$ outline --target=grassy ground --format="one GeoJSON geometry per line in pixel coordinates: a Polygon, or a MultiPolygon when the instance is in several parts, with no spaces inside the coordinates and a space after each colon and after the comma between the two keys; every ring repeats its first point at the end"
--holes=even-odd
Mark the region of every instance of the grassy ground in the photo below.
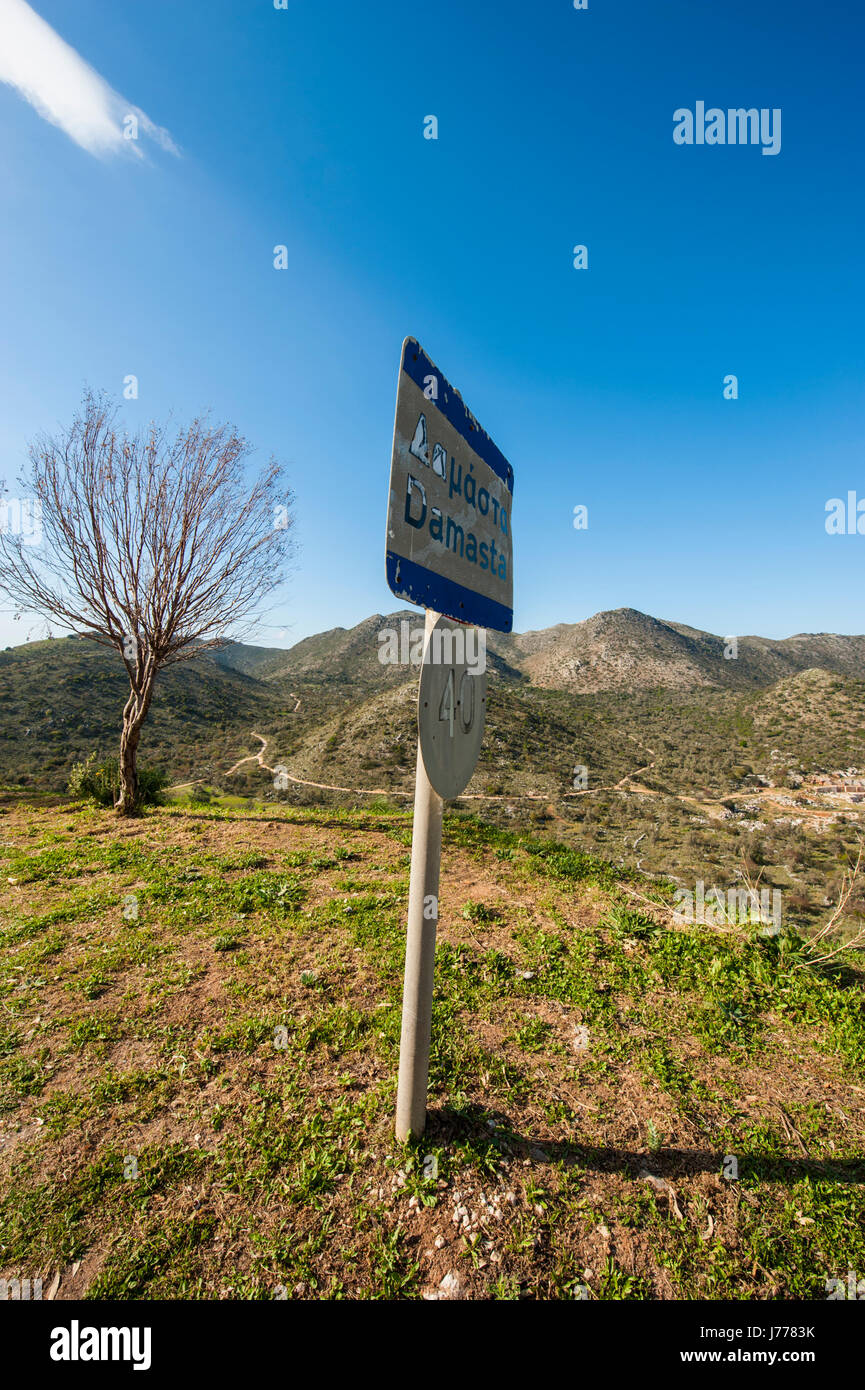
{"type": "Polygon", "coordinates": [[[39,1278],[61,1298],[409,1297],[665,1299],[826,1297],[825,1280],[865,1270],[865,1018],[861,956],[811,969],[797,936],[666,926],[663,911],[638,903],[620,872],[598,859],[458,816],[446,821],[428,1130],[420,1142],[402,1149],[392,1137],[411,817],[380,805],[359,811],[278,807],[251,811],[168,807],[120,825],[109,812],[0,795],[0,1277],[39,1278]]]}

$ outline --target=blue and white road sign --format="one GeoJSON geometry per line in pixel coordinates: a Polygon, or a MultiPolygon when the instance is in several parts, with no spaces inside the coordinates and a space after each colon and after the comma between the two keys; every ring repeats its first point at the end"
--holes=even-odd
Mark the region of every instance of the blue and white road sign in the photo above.
{"type": "Polygon", "coordinates": [[[462,399],[413,338],[404,341],[398,386],[386,537],[386,572],[388,585],[396,596],[462,622],[508,632],[513,625],[512,521],[513,469],[464,404],[462,399]]]}

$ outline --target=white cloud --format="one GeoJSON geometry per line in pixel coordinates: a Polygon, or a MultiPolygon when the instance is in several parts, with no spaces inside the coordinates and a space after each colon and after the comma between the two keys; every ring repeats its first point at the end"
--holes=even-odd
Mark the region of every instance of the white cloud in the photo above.
{"type": "Polygon", "coordinates": [[[131,154],[141,157],[141,137],[151,138],[166,151],[179,153],[168,131],[154,125],[144,112],[124,99],[23,0],[0,0],[0,80],[17,90],[43,118],[62,129],[75,142],[94,155],[131,154]],[[123,133],[137,127],[137,139],[123,133]]]}

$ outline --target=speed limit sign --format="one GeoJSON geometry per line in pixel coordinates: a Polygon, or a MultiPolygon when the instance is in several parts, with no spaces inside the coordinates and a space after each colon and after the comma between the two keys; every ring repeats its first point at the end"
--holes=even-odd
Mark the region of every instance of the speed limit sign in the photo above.
{"type": "MultiPolygon", "coordinates": [[[[486,698],[486,675],[478,660],[467,661],[466,627],[441,616],[433,628],[426,646],[419,687],[418,722],[421,753],[426,773],[435,791],[445,800],[458,796],[468,784],[477,764],[484,730],[486,698]]],[[[473,650],[478,657],[482,648],[476,643],[473,650]]]]}

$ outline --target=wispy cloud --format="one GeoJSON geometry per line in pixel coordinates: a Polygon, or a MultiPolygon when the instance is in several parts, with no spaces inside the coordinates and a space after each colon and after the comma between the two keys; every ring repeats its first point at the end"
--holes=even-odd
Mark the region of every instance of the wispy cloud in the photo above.
{"type": "Polygon", "coordinates": [[[121,96],[23,0],[0,0],[0,80],[17,90],[43,118],[57,126],[85,150],[99,157],[127,154],[142,157],[141,137],[151,139],[167,152],[179,153],[168,131],[155,125],[146,114],[121,96]]]}

